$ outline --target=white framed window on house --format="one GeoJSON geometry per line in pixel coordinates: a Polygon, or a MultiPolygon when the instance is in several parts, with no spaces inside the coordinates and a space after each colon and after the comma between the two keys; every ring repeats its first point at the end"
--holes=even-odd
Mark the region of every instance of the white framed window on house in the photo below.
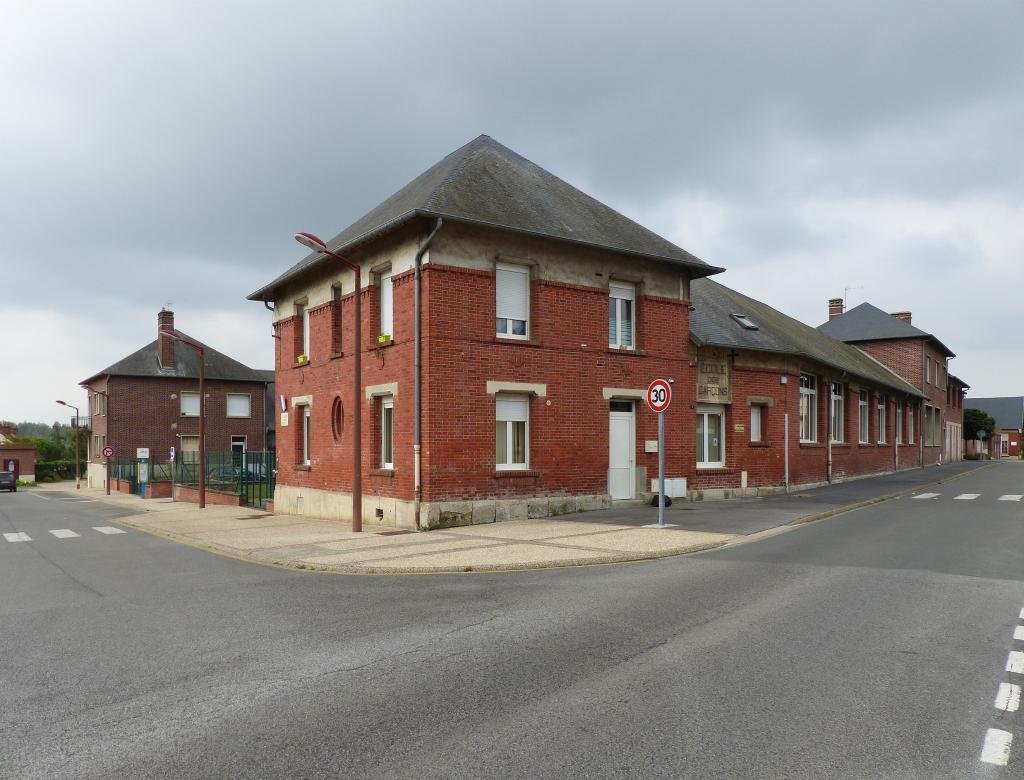
{"type": "Polygon", "coordinates": [[[750,408],[751,412],[750,429],[750,441],[753,443],[759,443],[763,442],[764,406],[760,404],[753,404],[750,408]]]}
{"type": "Polygon", "coordinates": [[[386,396],[381,398],[381,446],[380,463],[382,469],[394,469],[394,430],[393,426],[394,404],[394,396],[386,396]]]}
{"type": "Polygon", "coordinates": [[[907,414],[907,441],[909,444],[913,444],[915,440],[915,431],[916,405],[913,403],[908,403],[907,414]]]}
{"type": "Polygon", "coordinates": [[[830,385],[830,420],[831,442],[842,443],[845,437],[844,432],[844,388],[841,383],[833,382],[830,385]]]}
{"type": "Polygon", "coordinates": [[[725,445],[724,438],[724,406],[699,405],[696,414],[696,452],[698,468],[715,468],[724,466],[725,445]]]}
{"type": "Polygon", "coordinates": [[[311,408],[309,404],[299,407],[301,414],[301,461],[303,465],[309,466],[311,463],[311,408]]]}
{"type": "Polygon", "coordinates": [[[200,397],[198,392],[190,391],[184,391],[180,393],[180,416],[191,416],[198,417],[200,413],[200,397]]]}
{"type": "Polygon", "coordinates": [[[393,336],[393,291],[391,270],[389,269],[379,274],[380,302],[380,335],[393,336]]]}
{"type": "Polygon", "coordinates": [[[496,335],[509,338],[525,339],[529,338],[529,306],[530,272],[529,267],[500,263],[496,267],[496,335]]]}
{"type": "Polygon", "coordinates": [[[869,423],[869,395],[867,390],[859,390],[858,405],[859,418],[858,416],[859,430],[858,439],[861,444],[867,444],[870,442],[869,423]]]}
{"type": "Polygon", "coordinates": [[[230,418],[251,418],[251,396],[248,394],[228,393],[226,396],[226,416],[230,418]]]}
{"type": "Polygon", "coordinates": [[[247,444],[247,436],[243,435],[231,435],[230,446],[232,454],[243,454],[246,452],[247,444]]]}
{"type": "Polygon", "coordinates": [[[529,397],[516,395],[497,395],[496,400],[496,433],[495,440],[496,470],[524,470],[529,468],[529,397]]]}
{"type": "Polygon", "coordinates": [[[886,443],[886,438],[887,416],[886,405],[887,401],[886,396],[879,394],[877,400],[877,416],[878,432],[877,443],[881,444],[886,443]]]}
{"type": "Polygon", "coordinates": [[[180,437],[180,462],[192,464],[197,462],[199,447],[199,436],[195,435],[184,435],[180,437]]]}
{"type": "Polygon", "coordinates": [[[930,357],[926,357],[925,362],[925,383],[931,383],[931,361],[930,357]]]}
{"type": "Polygon", "coordinates": [[[309,357],[311,345],[310,342],[310,318],[308,308],[304,300],[295,304],[295,315],[300,318],[302,331],[302,342],[300,354],[309,357]]]}
{"type": "Polygon", "coordinates": [[[806,374],[800,374],[800,442],[817,442],[817,377],[806,374]]]}
{"type": "Polygon", "coordinates": [[[635,341],[634,336],[635,285],[612,281],[609,285],[609,346],[614,348],[633,349],[635,341]]]}
{"type": "Polygon", "coordinates": [[[903,428],[904,406],[903,400],[897,399],[895,403],[895,438],[897,444],[903,444],[903,428]]]}

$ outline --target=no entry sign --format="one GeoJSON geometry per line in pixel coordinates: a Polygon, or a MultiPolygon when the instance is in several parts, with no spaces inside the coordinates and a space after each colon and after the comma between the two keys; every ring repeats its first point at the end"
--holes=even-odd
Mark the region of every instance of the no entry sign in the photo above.
{"type": "Polygon", "coordinates": [[[663,412],[667,409],[671,401],[671,387],[668,381],[663,379],[656,379],[649,385],[646,395],[646,401],[651,410],[658,413],[663,412]]]}

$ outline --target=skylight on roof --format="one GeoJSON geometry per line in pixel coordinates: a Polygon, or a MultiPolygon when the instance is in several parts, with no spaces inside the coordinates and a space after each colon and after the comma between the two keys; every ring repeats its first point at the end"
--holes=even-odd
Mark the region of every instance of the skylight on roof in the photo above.
{"type": "Polygon", "coordinates": [[[759,326],[743,314],[734,314],[736,313],[730,315],[742,328],[749,330],[758,330],[759,326]]]}

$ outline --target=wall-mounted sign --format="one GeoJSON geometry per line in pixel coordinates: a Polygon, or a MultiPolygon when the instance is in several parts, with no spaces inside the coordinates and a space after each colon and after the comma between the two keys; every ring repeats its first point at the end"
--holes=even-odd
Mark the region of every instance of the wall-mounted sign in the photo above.
{"type": "Polygon", "coordinates": [[[731,403],[732,399],[731,390],[731,366],[727,353],[723,350],[701,350],[698,355],[696,401],[708,403],[731,403]]]}
{"type": "Polygon", "coordinates": [[[289,421],[289,414],[286,412],[282,412],[280,416],[280,427],[288,427],[289,421]]]}
{"type": "Polygon", "coordinates": [[[149,448],[145,447],[137,448],[137,459],[148,459],[150,456],[149,452],[149,448]]]}

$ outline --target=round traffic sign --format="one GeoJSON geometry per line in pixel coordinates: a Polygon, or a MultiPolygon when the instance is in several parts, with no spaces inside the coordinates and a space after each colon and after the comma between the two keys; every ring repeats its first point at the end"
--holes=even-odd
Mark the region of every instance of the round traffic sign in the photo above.
{"type": "Polygon", "coordinates": [[[646,395],[646,402],[653,412],[664,412],[668,407],[671,401],[671,386],[667,380],[661,379],[656,379],[649,385],[646,395]]]}
{"type": "Polygon", "coordinates": [[[113,457],[115,453],[114,448],[110,445],[103,447],[102,451],[102,455],[107,458],[113,457]]]}

